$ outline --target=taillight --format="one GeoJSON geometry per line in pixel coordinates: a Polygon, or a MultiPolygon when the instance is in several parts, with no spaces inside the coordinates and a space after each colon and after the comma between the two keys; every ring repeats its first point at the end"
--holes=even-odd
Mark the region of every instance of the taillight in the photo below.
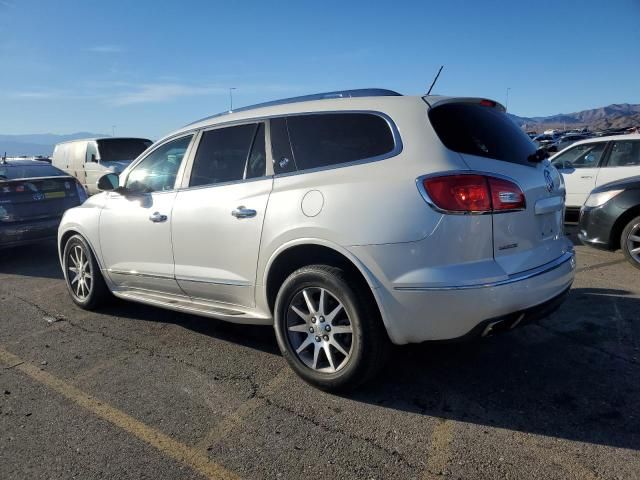
{"type": "Polygon", "coordinates": [[[427,178],[422,181],[423,186],[430,200],[434,203],[436,207],[447,212],[456,213],[478,213],[511,211],[524,209],[526,205],[524,194],[516,183],[500,178],[477,174],[456,174],[427,178]]]}

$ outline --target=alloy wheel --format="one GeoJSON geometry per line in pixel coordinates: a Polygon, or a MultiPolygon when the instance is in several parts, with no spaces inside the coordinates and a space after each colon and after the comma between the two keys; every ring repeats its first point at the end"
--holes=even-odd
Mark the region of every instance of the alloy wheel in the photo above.
{"type": "Polygon", "coordinates": [[[299,360],[312,370],[325,373],[335,373],[346,366],[351,356],[353,345],[353,325],[343,305],[337,297],[327,289],[316,287],[308,287],[302,289],[294,295],[287,309],[286,316],[286,324],[288,340],[299,360]]]}
{"type": "Polygon", "coordinates": [[[77,244],[70,249],[67,258],[68,282],[75,296],[81,301],[86,300],[90,294],[93,283],[93,276],[91,270],[90,260],[81,245],[77,244]]]}
{"type": "Polygon", "coordinates": [[[627,244],[627,249],[630,255],[636,262],[640,263],[640,222],[632,227],[626,240],[627,244]]]}

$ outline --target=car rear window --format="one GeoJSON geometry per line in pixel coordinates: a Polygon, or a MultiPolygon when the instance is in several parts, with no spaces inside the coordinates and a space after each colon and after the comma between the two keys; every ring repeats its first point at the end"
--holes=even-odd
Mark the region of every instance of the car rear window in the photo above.
{"type": "Polygon", "coordinates": [[[29,178],[59,176],[67,176],[66,173],[48,164],[24,165],[12,165],[8,164],[6,165],[0,165],[0,180],[11,180],[29,178]]]}
{"type": "Polygon", "coordinates": [[[151,140],[144,139],[128,138],[126,139],[105,139],[97,141],[100,154],[100,161],[127,161],[134,160],[152,144],[151,140]]]}
{"type": "Polygon", "coordinates": [[[304,170],[341,164],[387,155],[395,149],[394,137],[388,121],[378,115],[366,113],[323,113],[292,116],[272,122],[272,144],[274,152],[276,174],[286,172],[293,166],[299,170],[304,170]],[[287,159],[287,153],[280,154],[278,144],[286,143],[287,135],[292,148],[294,164],[290,164],[287,159]],[[274,146],[273,137],[277,138],[274,146]],[[277,141],[281,136],[282,142],[277,141]]]}
{"type": "Polygon", "coordinates": [[[429,112],[429,118],[439,138],[448,149],[461,153],[475,155],[518,164],[533,166],[534,164],[528,161],[528,157],[536,151],[536,147],[527,135],[503,112],[498,109],[475,104],[451,103],[432,108],[429,112]]]}

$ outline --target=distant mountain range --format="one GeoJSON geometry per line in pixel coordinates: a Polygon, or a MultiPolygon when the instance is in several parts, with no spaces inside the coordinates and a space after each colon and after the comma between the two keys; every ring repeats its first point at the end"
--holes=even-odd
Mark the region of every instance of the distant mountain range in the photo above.
{"type": "Polygon", "coordinates": [[[97,137],[103,137],[108,135],[86,132],[79,132],[66,135],[44,134],[6,135],[0,135],[0,156],[6,152],[7,156],[16,156],[25,155],[30,156],[41,155],[48,156],[52,154],[55,144],[66,141],[84,138],[97,137]]]}
{"type": "Polygon", "coordinates": [[[510,117],[520,126],[525,126],[527,130],[541,130],[549,128],[579,128],[587,127],[593,131],[602,130],[610,128],[619,128],[640,126],[640,104],[626,104],[614,104],[604,107],[566,114],[559,114],[546,117],[521,117],[510,114],[510,117]]]}

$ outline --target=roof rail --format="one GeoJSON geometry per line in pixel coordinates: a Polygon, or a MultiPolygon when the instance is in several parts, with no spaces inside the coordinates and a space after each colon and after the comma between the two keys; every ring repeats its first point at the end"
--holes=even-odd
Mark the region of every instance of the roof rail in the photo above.
{"type": "Polygon", "coordinates": [[[230,114],[260,108],[311,101],[327,99],[367,97],[392,96],[401,96],[401,94],[392,90],[372,88],[366,89],[359,89],[336,91],[313,94],[271,101],[238,108],[231,111],[226,111],[203,118],[191,123],[185,126],[193,125],[200,122],[230,114]]]}

